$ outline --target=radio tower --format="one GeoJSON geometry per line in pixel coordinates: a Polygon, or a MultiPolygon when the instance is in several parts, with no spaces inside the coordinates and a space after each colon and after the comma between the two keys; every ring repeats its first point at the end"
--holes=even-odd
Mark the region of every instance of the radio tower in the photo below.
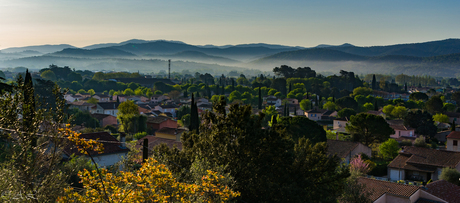
{"type": "Polygon", "coordinates": [[[171,61],[169,58],[168,63],[169,61],[168,66],[168,79],[170,79],[170,69],[171,61]]]}

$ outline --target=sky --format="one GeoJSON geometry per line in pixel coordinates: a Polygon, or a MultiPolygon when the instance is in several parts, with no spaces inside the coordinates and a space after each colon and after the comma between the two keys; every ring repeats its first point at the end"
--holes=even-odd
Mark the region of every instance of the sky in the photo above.
{"type": "Polygon", "coordinates": [[[347,43],[359,46],[389,45],[394,44],[432,41],[450,38],[460,38],[460,1],[456,0],[431,1],[425,0],[387,0],[383,1],[363,0],[301,0],[297,1],[291,0],[276,1],[272,0],[170,0],[166,1],[154,0],[0,0],[0,49],[33,45],[54,44],[68,44],[79,47],[102,43],[116,43],[132,39],[156,40],[161,39],[182,41],[189,44],[198,45],[212,44],[217,45],[260,43],[278,44],[294,46],[312,47],[321,44],[337,45],[347,43]]]}

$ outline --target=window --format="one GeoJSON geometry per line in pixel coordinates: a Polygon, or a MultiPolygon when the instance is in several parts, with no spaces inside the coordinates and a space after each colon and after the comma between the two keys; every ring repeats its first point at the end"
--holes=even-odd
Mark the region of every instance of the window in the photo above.
{"type": "Polygon", "coordinates": [[[457,140],[453,140],[453,146],[458,146],[458,141],[457,140]]]}

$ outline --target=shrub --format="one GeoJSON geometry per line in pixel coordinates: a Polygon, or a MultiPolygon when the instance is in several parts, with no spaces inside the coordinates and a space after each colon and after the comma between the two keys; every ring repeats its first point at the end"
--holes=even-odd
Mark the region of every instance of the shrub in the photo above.
{"type": "Polygon", "coordinates": [[[459,180],[460,176],[460,172],[453,168],[451,168],[445,167],[447,168],[443,168],[440,177],[440,179],[445,180],[454,184],[459,185],[460,185],[460,181],[459,180]]]}
{"type": "Polygon", "coordinates": [[[400,142],[399,145],[400,147],[405,146],[412,146],[412,141],[410,140],[404,140],[400,142]]]}
{"type": "Polygon", "coordinates": [[[428,147],[428,146],[425,140],[425,137],[421,136],[419,138],[415,139],[415,141],[414,146],[419,147],[429,148],[428,147]]]}
{"type": "Polygon", "coordinates": [[[143,137],[147,136],[147,132],[139,132],[135,134],[134,137],[134,138],[138,140],[143,138],[143,137]]]}

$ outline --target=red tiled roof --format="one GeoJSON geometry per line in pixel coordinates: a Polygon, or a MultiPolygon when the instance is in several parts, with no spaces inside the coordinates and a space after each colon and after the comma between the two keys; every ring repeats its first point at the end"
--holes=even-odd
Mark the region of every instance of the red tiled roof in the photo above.
{"type": "MultiPolygon", "coordinates": [[[[97,139],[100,141],[109,141],[107,142],[101,142],[103,145],[104,149],[103,153],[98,153],[94,151],[89,152],[92,156],[96,156],[106,154],[119,153],[126,152],[126,153],[130,151],[127,147],[123,148],[121,147],[121,143],[114,137],[107,132],[96,132],[94,133],[90,133],[82,134],[81,133],[80,138],[95,140],[97,139]]],[[[74,154],[77,155],[82,155],[74,145],[69,143],[64,149],[64,152],[68,155],[74,154]]]]}
{"type": "Polygon", "coordinates": [[[174,128],[164,127],[162,128],[157,131],[156,132],[168,134],[172,135],[179,134],[185,131],[185,129],[180,129],[174,128]]]}
{"type": "Polygon", "coordinates": [[[148,135],[143,138],[137,141],[136,146],[137,149],[141,150],[143,145],[144,139],[148,139],[148,149],[151,149],[156,146],[161,144],[165,144],[169,147],[172,148],[175,146],[179,149],[181,150],[182,148],[182,144],[181,142],[170,139],[163,138],[157,137],[150,135],[148,135]]]}
{"type": "Polygon", "coordinates": [[[408,198],[412,196],[414,193],[420,189],[421,188],[417,186],[400,184],[391,182],[378,180],[363,177],[358,179],[358,183],[362,184],[366,187],[365,188],[366,191],[371,193],[370,200],[374,201],[381,197],[382,195],[386,194],[395,195],[408,198]]]}
{"type": "Polygon", "coordinates": [[[427,190],[426,191],[431,194],[449,202],[460,202],[460,187],[445,180],[438,180],[426,185],[427,190]]]}
{"type": "Polygon", "coordinates": [[[446,138],[460,139],[460,131],[452,131],[446,138]]]}
{"type": "Polygon", "coordinates": [[[351,151],[357,147],[359,143],[358,142],[354,142],[337,140],[329,140],[328,138],[327,142],[327,146],[328,146],[327,150],[327,154],[330,155],[338,154],[336,155],[341,158],[345,158],[351,151]]]}
{"type": "Polygon", "coordinates": [[[460,152],[445,151],[425,148],[409,146],[405,146],[402,150],[398,156],[388,165],[388,167],[397,168],[402,168],[411,170],[430,171],[434,171],[436,167],[450,167],[455,168],[460,161],[460,152]]]}

